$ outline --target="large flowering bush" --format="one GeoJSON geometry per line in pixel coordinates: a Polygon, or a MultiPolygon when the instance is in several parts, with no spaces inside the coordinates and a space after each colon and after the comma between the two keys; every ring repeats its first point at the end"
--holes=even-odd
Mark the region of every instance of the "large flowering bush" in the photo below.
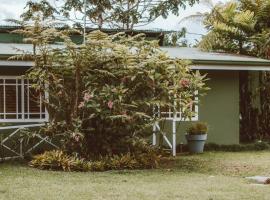
{"type": "Polygon", "coordinates": [[[193,103],[195,91],[202,95],[205,88],[204,77],[188,68],[188,62],[176,59],[172,59],[159,49],[158,41],[149,41],[141,34],[131,37],[121,33],[114,35],[108,35],[99,31],[89,33],[86,37],[86,43],[80,45],[73,43],[67,31],[57,31],[53,29],[45,29],[36,27],[26,29],[20,32],[28,36],[27,40],[34,44],[35,53],[33,57],[35,65],[29,72],[28,76],[36,82],[35,87],[41,91],[48,92],[50,98],[44,100],[50,115],[50,121],[43,132],[52,136],[60,136],[63,149],[70,153],[75,153],[84,158],[91,158],[131,152],[143,152],[139,141],[151,134],[151,127],[157,116],[153,117],[153,108],[159,105],[171,108],[175,99],[177,103],[177,109],[181,109],[187,118],[193,115],[190,107],[193,103]],[[64,44],[57,46],[49,44],[57,38],[61,39],[64,44]]]}

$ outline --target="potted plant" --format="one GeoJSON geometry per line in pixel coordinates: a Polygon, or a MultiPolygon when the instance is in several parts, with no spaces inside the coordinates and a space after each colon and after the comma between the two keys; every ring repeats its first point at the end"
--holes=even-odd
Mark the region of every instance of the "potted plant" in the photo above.
{"type": "Polygon", "coordinates": [[[203,153],[205,142],[207,139],[208,126],[207,124],[202,122],[199,122],[194,124],[187,129],[186,139],[188,144],[189,152],[192,153],[203,153]]]}

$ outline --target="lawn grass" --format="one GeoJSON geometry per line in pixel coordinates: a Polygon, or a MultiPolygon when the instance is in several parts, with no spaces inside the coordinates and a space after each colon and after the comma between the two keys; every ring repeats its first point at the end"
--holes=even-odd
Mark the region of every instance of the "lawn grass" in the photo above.
{"type": "Polygon", "coordinates": [[[116,171],[89,173],[70,173],[64,172],[42,171],[34,169],[22,164],[0,164],[0,199],[7,200],[11,199],[22,200],[52,200],[57,199],[78,200],[82,199],[93,200],[105,199],[120,200],[170,200],[178,199],[181,200],[270,200],[270,186],[256,186],[249,183],[244,177],[254,175],[270,175],[270,152],[251,152],[237,153],[209,152],[202,155],[196,155],[192,156],[182,155],[178,156],[175,161],[169,160],[158,169],[154,170],[130,171],[116,171]]]}

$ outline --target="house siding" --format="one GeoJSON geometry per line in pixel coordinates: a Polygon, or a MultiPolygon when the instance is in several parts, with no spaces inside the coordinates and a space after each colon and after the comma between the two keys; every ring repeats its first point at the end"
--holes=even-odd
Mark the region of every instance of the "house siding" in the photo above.
{"type": "MultiPolygon", "coordinates": [[[[206,84],[212,89],[206,93],[208,94],[200,99],[199,112],[199,121],[207,122],[209,125],[208,143],[225,144],[239,144],[239,71],[204,71],[201,73],[207,73],[209,80],[206,84]]],[[[178,122],[177,127],[177,143],[186,143],[184,136],[187,128],[191,125],[191,122],[178,122]]],[[[165,129],[168,134],[171,129],[171,123],[165,123],[165,129]]],[[[169,133],[168,136],[172,136],[169,133]]]]}

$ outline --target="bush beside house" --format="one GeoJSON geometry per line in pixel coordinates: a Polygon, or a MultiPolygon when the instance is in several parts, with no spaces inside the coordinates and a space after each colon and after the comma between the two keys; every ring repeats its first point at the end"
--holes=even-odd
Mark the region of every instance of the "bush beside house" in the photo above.
{"type": "MultiPolygon", "coordinates": [[[[203,95],[206,88],[204,81],[206,77],[190,70],[186,61],[169,58],[164,52],[160,50],[157,41],[147,41],[142,33],[132,37],[121,33],[110,35],[97,31],[87,34],[85,44],[79,45],[73,43],[69,35],[69,31],[59,31],[53,28],[43,28],[37,20],[34,27],[26,27],[15,32],[25,35],[25,41],[32,42],[34,49],[33,54],[24,54],[15,56],[10,59],[31,58],[35,63],[26,76],[33,81],[35,89],[49,96],[49,99],[44,98],[44,102],[50,115],[50,120],[46,127],[40,130],[40,134],[60,138],[62,151],[47,153],[35,158],[31,165],[37,167],[43,168],[43,162],[49,162],[56,157],[61,160],[72,160],[72,163],[83,160],[92,161],[98,161],[102,158],[107,157],[121,160],[126,156],[136,163],[132,168],[148,168],[150,161],[150,167],[155,166],[157,153],[151,154],[149,150],[149,146],[145,141],[151,132],[151,128],[154,121],[160,120],[157,116],[153,116],[153,109],[157,106],[172,108],[176,101],[176,109],[181,110],[184,116],[189,119],[193,114],[190,108],[194,103],[194,94],[203,95]],[[56,47],[50,44],[57,39],[64,42],[56,47]],[[149,161],[142,161],[141,155],[154,158],[149,161]]],[[[110,169],[114,168],[111,159],[109,167],[104,167],[110,169]]],[[[67,164],[60,168],[65,169],[67,164]]]]}

